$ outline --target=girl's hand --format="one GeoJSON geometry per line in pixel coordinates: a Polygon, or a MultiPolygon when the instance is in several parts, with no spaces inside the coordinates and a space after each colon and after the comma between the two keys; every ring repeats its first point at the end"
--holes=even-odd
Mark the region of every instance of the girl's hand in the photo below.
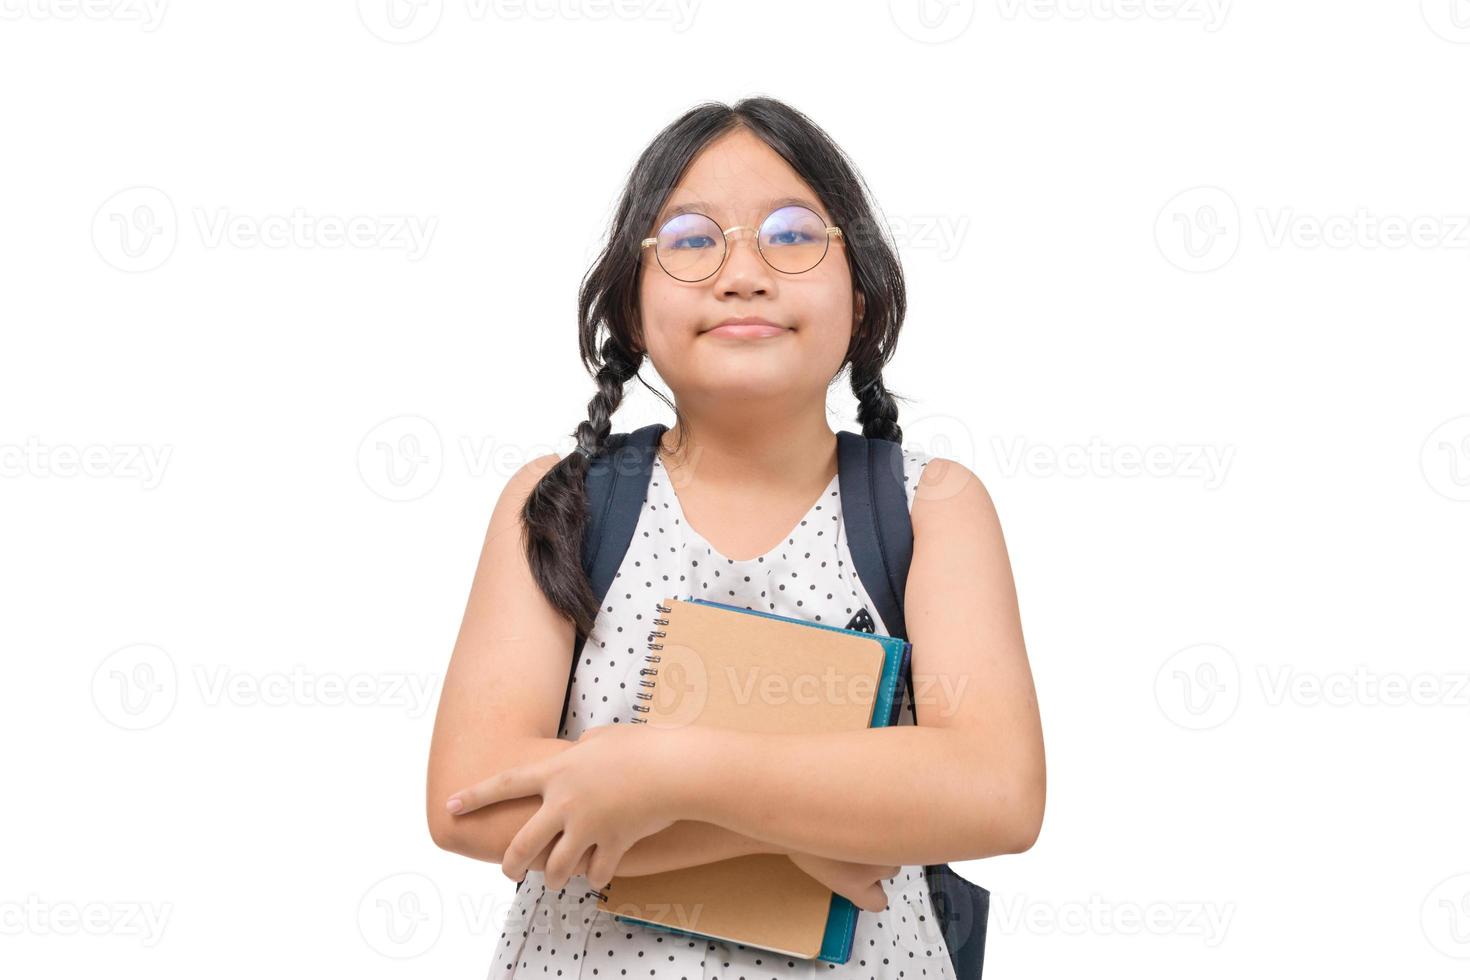
{"type": "Polygon", "coordinates": [[[446,804],[449,812],[461,815],[502,800],[539,795],[543,803],[507,846],[501,864],[503,873],[515,880],[522,879],[529,864],[550,847],[544,873],[548,888],[562,888],[575,873],[584,873],[595,889],[605,887],[624,855],[636,842],[671,825],[677,818],[663,794],[652,791],[647,777],[648,767],[671,764],[662,760],[669,732],[636,724],[619,723],[588,729],[573,747],[534,762],[516,766],[452,795],[446,804]]]}
{"type": "Polygon", "coordinates": [[[901,867],[848,862],[792,851],[788,856],[792,862],[812,877],[835,892],[847,898],[860,908],[869,911],[880,911],[887,907],[888,899],[880,881],[896,876],[900,871],[901,867]]]}

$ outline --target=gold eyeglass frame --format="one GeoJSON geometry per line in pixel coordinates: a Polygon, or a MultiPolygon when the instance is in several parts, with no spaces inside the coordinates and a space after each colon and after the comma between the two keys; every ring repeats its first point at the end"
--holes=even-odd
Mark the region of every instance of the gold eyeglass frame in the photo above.
{"type": "MultiPolygon", "coordinates": [[[[832,238],[844,238],[840,226],[833,225],[823,227],[827,237],[822,256],[811,267],[796,273],[789,273],[775,267],[765,255],[760,245],[759,230],[770,217],[779,211],[794,207],[805,209],[820,218],[812,209],[800,204],[787,204],[776,208],[763,217],[758,225],[736,225],[722,231],[724,248],[719,265],[708,275],[695,280],[680,279],[668,270],[658,258],[655,250],[655,258],[662,270],[674,280],[685,283],[703,282],[719,273],[731,253],[730,237],[734,232],[748,228],[756,233],[755,250],[771,269],[786,275],[802,275],[819,266],[829,252],[832,238]]],[[[660,226],[660,232],[670,221],[689,215],[698,215],[707,219],[718,229],[719,223],[709,215],[695,211],[686,211],[672,216],[660,226]]],[[[658,244],[658,235],[641,240],[640,251],[658,244]]]]}

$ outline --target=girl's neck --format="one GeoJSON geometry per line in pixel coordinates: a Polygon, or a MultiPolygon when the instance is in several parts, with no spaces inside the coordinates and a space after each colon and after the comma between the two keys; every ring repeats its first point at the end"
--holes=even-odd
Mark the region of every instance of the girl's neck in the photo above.
{"type": "Polygon", "coordinates": [[[800,484],[824,487],[837,472],[837,437],[827,422],[824,403],[809,410],[782,416],[758,410],[695,414],[681,404],[679,408],[688,426],[676,425],[661,436],[660,455],[667,468],[683,480],[723,487],[800,484]],[[684,444],[675,455],[674,450],[682,436],[684,444]]]}

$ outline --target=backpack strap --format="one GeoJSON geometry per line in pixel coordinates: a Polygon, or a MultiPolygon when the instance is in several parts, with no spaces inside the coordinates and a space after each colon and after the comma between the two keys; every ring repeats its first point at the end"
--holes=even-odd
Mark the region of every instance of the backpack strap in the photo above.
{"type": "Polygon", "coordinates": [[[855,569],[890,636],[907,637],[904,613],[904,593],[913,545],[912,525],[903,480],[902,448],[893,441],[865,437],[843,429],[837,433],[839,444],[839,487],[843,520],[855,569]]]}
{"type": "MultiPolygon", "coordinates": [[[[612,433],[606,440],[603,452],[591,460],[585,477],[588,509],[581,550],[583,567],[599,607],[607,594],[633,536],[646,494],[659,441],[667,426],[654,423],[627,433],[612,433]]],[[[586,636],[578,629],[561,718],[556,732],[559,736],[568,715],[572,676],[586,636]]]]}

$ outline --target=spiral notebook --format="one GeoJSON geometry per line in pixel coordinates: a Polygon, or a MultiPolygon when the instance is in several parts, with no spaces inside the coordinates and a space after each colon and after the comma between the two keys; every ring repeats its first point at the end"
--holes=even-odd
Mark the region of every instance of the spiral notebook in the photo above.
{"type": "MultiPolygon", "coordinates": [[[[896,725],[912,645],[903,639],[822,624],[691,597],[675,597],[658,604],[633,722],[668,727],[696,724],[752,731],[792,733],[841,731],[896,725]]],[[[810,877],[784,855],[760,853],[649,875],[613,877],[598,895],[597,907],[624,921],[680,935],[733,942],[802,958],[845,964],[850,958],[859,909],[850,901],[810,877]]]]}

